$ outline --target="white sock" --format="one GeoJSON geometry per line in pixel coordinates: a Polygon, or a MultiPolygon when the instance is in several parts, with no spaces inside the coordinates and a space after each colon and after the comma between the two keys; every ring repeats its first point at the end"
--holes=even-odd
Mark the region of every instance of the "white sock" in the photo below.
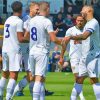
{"type": "Polygon", "coordinates": [[[96,100],[100,100],[100,83],[95,83],[97,84],[93,84],[93,88],[95,96],[96,96],[96,100]]]}
{"type": "Polygon", "coordinates": [[[82,84],[75,83],[73,88],[72,91],[70,100],[77,100],[78,95],[79,95],[82,90],[82,84]]]}
{"type": "Polygon", "coordinates": [[[23,90],[23,88],[25,88],[28,83],[27,79],[26,78],[25,76],[16,86],[13,93],[12,98],[16,93],[17,92],[23,90]]]}
{"type": "Polygon", "coordinates": [[[36,82],[34,83],[33,92],[33,100],[39,100],[40,98],[41,89],[42,83],[40,82],[36,82]]]}
{"type": "Polygon", "coordinates": [[[35,81],[30,82],[29,87],[30,92],[31,96],[33,96],[33,92],[34,82],[35,81]]]}
{"type": "Polygon", "coordinates": [[[85,100],[85,97],[83,95],[83,91],[81,91],[79,95],[80,99],[81,100],[85,100]]]}
{"type": "Polygon", "coordinates": [[[2,77],[0,81],[0,96],[3,96],[4,89],[6,85],[6,81],[7,79],[3,77],[2,77]]]}
{"type": "Polygon", "coordinates": [[[10,100],[12,97],[14,90],[14,89],[16,85],[16,80],[12,79],[9,79],[8,86],[7,84],[7,89],[6,100],[10,100]]]}
{"type": "Polygon", "coordinates": [[[41,87],[40,100],[45,100],[45,87],[43,82],[41,86],[41,87]]]}

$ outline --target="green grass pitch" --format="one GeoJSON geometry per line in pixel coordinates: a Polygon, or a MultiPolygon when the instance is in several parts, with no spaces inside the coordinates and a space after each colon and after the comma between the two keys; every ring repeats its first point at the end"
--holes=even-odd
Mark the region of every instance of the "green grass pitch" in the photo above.
{"type": "MultiPolygon", "coordinates": [[[[49,72],[48,74],[47,72],[46,83],[46,89],[47,89],[54,92],[55,93],[51,96],[46,96],[46,100],[70,100],[70,96],[73,86],[74,82],[74,78],[72,73],[68,73],[54,72],[49,72]]],[[[83,92],[86,99],[87,100],[96,100],[94,95],[92,87],[89,82],[89,79],[86,79],[83,86],[83,92]]],[[[27,86],[24,90],[24,92],[25,96],[18,97],[16,96],[15,95],[14,100],[32,100],[32,99],[29,92],[28,85],[27,86]]],[[[18,81],[22,79],[22,77],[26,74],[24,73],[20,73],[19,76],[18,81]]]]}

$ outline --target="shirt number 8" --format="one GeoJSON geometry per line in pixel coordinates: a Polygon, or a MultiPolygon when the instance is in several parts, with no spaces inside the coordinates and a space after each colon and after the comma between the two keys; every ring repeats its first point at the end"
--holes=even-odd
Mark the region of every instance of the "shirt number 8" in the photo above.
{"type": "Polygon", "coordinates": [[[37,31],[36,27],[33,27],[31,30],[31,38],[33,41],[37,41],[37,31]]]}

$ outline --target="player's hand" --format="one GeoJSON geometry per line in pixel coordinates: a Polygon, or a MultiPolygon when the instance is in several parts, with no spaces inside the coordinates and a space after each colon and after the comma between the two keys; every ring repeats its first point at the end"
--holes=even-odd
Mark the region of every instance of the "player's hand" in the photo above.
{"type": "Polygon", "coordinates": [[[55,36],[59,31],[59,28],[57,28],[54,32],[55,36]]]}
{"type": "Polygon", "coordinates": [[[61,69],[64,63],[64,60],[61,56],[60,59],[58,63],[58,64],[61,69]]]}

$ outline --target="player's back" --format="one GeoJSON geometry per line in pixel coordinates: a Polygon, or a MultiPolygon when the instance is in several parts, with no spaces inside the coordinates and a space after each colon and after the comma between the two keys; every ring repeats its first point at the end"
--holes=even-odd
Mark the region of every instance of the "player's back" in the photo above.
{"type": "Polygon", "coordinates": [[[13,16],[9,17],[6,21],[4,25],[4,31],[3,46],[3,52],[10,52],[14,51],[18,52],[20,48],[19,43],[17,36],[17,32],[23,32],[22,28],[23,24],[22,20],[18,17],[16,16],[13,16]]]}
{"type": "Polygon", "coordinates": [[[43,52],[47,53],[49,48],[50,42],[49,33],[48,35],[48,30],[51,30],[47,28],[51,23],[51,21],[45,17],[43,16],[36,16],[30,20],[30,50],[32,47],[32,51],[36,51],[34,52],[38,51],[35,49],[38,48],[38,50],[43,48],[43,52]]]}

